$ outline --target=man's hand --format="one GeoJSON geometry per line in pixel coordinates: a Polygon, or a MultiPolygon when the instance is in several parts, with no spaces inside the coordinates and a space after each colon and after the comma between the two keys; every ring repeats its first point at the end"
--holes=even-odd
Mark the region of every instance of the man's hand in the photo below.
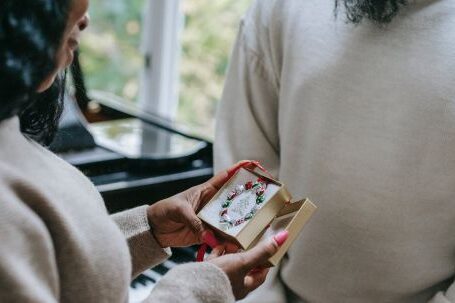
{"type": "Polygon", "coordinates": [[[151,225],[153,234],[161,247],[183,247],[201,243],[208,232],[204,232],[204,227],[201,221],[196,214],[216,193],[235,172],[240,167],[250,166],[251,161],[241,161],[234,166],[227,170],[218,174],[205,183],[191,188],[172,197],[160,201],[150,206],[147,211],[149,224],[151,225]]]}

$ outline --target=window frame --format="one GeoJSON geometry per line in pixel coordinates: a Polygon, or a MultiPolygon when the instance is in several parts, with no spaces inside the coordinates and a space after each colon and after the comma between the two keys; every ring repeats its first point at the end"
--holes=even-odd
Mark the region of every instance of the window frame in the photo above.
{"type": "Polygon", "coordinates": [[[179,99],[179,69],[181,50],[180,36],[183,30],[184,16],[181,10],[181,0],[148,0],[145,7],[142,33],[141,50],[145,59],[145,63],[141,72],[139,82],[139,94],[138,101],[139,109],[147,113],[156,115],[173,120],[176,117],[179,99]]]}

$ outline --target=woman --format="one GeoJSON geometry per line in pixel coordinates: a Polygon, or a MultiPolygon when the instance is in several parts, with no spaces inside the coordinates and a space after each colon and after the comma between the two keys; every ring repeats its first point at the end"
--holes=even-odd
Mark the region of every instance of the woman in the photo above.
{"type": "MultiPolygon", "coordinates": [[[[71,63],[81,33],[88,24],[87,12],[88,0],[1,0],[0,8],[0,302],[126,302],[130,278],[169,256],[167,247],[190,245],[205,241],[217,242],[195,215],[195,211],[208,201],[236,168],[218,175],[206,183],[150,206],[144,206],[109,217],[100,196],[92,185],[81,173],[58,158],[36,142],[47,144],[52,140],[61,110],[61,102],[64,77],[58,74],[71,63]]],[[[223,255],[225,248],[217,245],[210,261],[177,266],[159,282],[146,302],[230,302],[243,297],[262,283],[267,273],[262,265],[286,239],[287,234],[281,234],[247,252],[223,255]]]]}

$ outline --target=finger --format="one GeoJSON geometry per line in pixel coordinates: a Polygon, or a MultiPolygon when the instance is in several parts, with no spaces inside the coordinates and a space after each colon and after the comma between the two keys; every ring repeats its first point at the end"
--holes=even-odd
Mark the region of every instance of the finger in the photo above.
{"type": "Polygon", "coordinates": [[[258,161],[248,160],[244,160],[237,162],[237,163],[228,169],[227,168],[228,177],[230,178],[238,170],[243,167],[252,169],[255,167],[255,163],[258,161]]]}
{"type": "Polygon", "coordinates": [[[231,178],[234,173],[239,169],[246,166],[254,162],[250,160],[242,160],[244,161],[240,161],[233,166],[226,170],[219,173],[206,182],[207,183],[211,186],[212,186],[217,190],[219,190],[229,178],[231,178]]]}
{"type": "Polygon", "coordinates": [[[202,239],[203,234],[204,230],[205,230],[201,220],[198,218],[193,208],[188,204],[181,208],[180,209],[180,215],[183,222],[194,234],[198,236],[199,239],[202,239]]]}
{"type": "Polygon", "coordinates": [[[225,245],[226,249],[225,248],[227,254],[228,253],[235,253],[239,251],[240,247],[236,244],[231,242],[227,242],[225,245]]]}
{"type": "Polygon", "coordinates": [[[249,271],[251,272],[248,273],[249,275],[258,273],[263,271],[264,270],[268,270],[268,268],[263,266],[258,266],[260,267],[256,267],[249,271]]]}
{"type": "Polygon", "coordinates": [[[225,248],[223,245],[219,245],[214,248],[213,248],[211,253],[207,258],[206,260],[208,261],[220,256],[222,256],[224,254],[225,248]]]}
{"type": "Polygon", "coordinates": [[[254,290],[265,282],[267,275],[269,271],[268,269],[264,269],[262,270],[257,272],[253,274],[249,274],[245,276],[244,285],[246,289],[250,292],[254,290]]]}
{"type": "Polygon", "coordinates": [[[266,241],[261,242],[257,245],[248,251],[244,253],[245,261],[245,269],[248,271],[252,269],[261,265],[266,264],[267,260],[271,257],[277,252],[279,248],[286,240],[288,236],[288,231],[283,231],[271,238],[266,241]]]}
{"type": "Polygon", "coordinates": [[[254,170],[260,166],[261,166],[260,162],[259,161],[251,160],[250,162],[242,166],[242,167],[247,168],[254,171],[254,170]]]}

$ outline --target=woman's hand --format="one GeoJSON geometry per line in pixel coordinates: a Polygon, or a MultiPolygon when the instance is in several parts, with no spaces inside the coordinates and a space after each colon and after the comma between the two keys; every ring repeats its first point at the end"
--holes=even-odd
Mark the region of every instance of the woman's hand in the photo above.
{"type": "Polygon", "coordinates": [[[153,234],[161,247],[179,247],[188,246],[201,243],[208,232],[204,232],[204,227],[201,221],[196,214],[215,194],[234,173],[240,167],[248,166],[251,161],[241,161],[234,166],[227,170],[218,174],[205,183],[191,188],[172,197],[160,201],[150,206],[147,211],[149,224],[151,225],[153,234]]]}
{"type": "Polygon", "coordinates": [[[265,280],[268,273],[267,260],[275,254],[288,237],[288,232],[284,231],[279,233],[271,239],[260,243],[253,248],[245,252],[222,255],[225,248],[221,245],[213,249],[212,253],[208,259],[209,262],[221,268],[226,274],[230,280],[234,296],[238,300],[242,299],[249,293],[261,285],[265,280]]]}

